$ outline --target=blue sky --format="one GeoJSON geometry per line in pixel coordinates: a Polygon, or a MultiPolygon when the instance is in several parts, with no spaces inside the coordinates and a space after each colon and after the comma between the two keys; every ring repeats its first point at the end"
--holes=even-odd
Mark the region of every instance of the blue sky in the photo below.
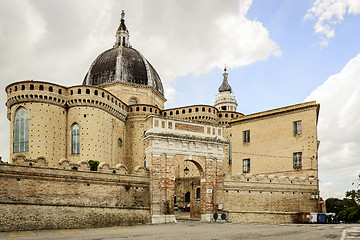
{"type": "MultiPolygon", "coordinates": [[[[282,53],[279,57],[271,56],[264,61],[258,61],[250,65],[229,69],[229,79],[239,103],[238,111],[247,114],[302,102],[315,88],[319,86],[330,76],[340,71],[350,59],[356,56],[360,51],[360,31],[357,30],[360,23],[360,15],[354,16],[346,16],[341,25],[335,27],[337,34],[336,38],[331,39],[328,47],[321,49],[319,37],[313,30],[315,20],[303,20],[307,10],[313,5],[314,1],[271,0],[273,1],[254,0],[247,15],[248,19],[260,21],[269,30],[270,38],[278,44],[282,53]]],[[[174,84],[175,89],[182,93],[169,107],[176,106],[190,105],[196,102],[207,104],[213,104],[215,95],[222,81],[222,69],[213,69],[207,74],[196,75],[191,74],[175,79],[174,84]],[[198,89],[205,89],[200,93],[198,89]],[[189,85],[195,86],[189,89],[189,85]]]]}
{"type": "MultiPolygon", "coordinates": [[[[148,59],[158,72],[164,85],[168,108],[198,104],[213,104],[222,79],[223,65],[228,65],[229,80],[238,102],[238,111],[247,114],[314,100],[321,104],[318,132],[321,143],[319,151],[319,171],[321,195],[325,198],[332,196],[343,197],[346,190],[351,190],[360,170],[360,92],[360,1],[342,0],[211,0],[184,0],[180,1],[170,0],[62,0],[15,0],[9,1],[0,1],[0,88],[4,89],[10,83],[26,79],[43,80],[66,86],[80,85],[92,61],[102,52],[112,47],[115,33],[119,23],[121,8],[126,11],[126,24],[130,32],[130,43],[148,59]]],[[[10,133],[5,104],[0,104],[0,154],[6,162],[9,158],[9,141],[10,133]]],[[[0,102],[7,102],[4,90],[0,95],[0,102]]]]}

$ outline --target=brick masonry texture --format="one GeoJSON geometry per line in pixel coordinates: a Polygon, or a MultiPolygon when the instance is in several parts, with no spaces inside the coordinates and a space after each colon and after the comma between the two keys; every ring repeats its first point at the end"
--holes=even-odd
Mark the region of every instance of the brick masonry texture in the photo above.
{"type": "Polygon", "coordinates": [[[295,222],[297,212],[317,212],[321,210],[318,201],[310,197],[318,191],[318,186],[317,179],[313,178],[302,178],[282,176],[275,176],[269,177],[264,175],[260,176],[247,176],[243,174],[233,178],[231,175],[227,175],[224,180],[224,190],[223,194],[224,202],[224,209],[229,215],[229,220],[237,222],[265,222],[274,223],[295,222]]]}
{"type": "Polygon", "coordinates": [[[149,178],[147,173],[132,174],[104,173],[85,171],[63,170],[61,169],[0,164],[0,183],[1,231],[41,229],[87,227],[98,227],[120,225],[142,224],[149,223],[149,178]]]}
{"type": "Polygon", "coordinates": [[[177,130],[181,130],[190,132],[194,132],[203,133],[204,131],[204,127],[191,125],[187,124],[175,123],[175,127],[177,130]]]}

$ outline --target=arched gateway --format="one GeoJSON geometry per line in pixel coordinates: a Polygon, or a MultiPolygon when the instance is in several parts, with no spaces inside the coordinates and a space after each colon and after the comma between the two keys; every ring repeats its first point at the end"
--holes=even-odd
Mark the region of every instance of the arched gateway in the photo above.
{"type": "Polygon", "coordinates": [[[223,128],[218,125],[213,125],[189,122],[152,116],[147,119],[147,125],[149,128],[144,135],[144,139],[146,146],[146,152],[147,166],[150,171],[150,200],[152,223],[175,222],[174,208],[175,182],[175,169],[184,161],[190,161],[196,165],[200,174],[200,194],[201,198],[200,213],[202,221],[210,221],[212,214],[217,211],[222,204],[223,174],[224,147],[227,143],[222,136],[223,132],[223,128]]]}

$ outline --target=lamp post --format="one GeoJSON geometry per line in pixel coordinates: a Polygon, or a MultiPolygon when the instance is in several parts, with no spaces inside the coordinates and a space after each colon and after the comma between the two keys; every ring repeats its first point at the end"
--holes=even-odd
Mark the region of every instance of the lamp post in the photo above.
{"type": "Polygon", "coordinates": [[[184,173],[186,176],[189,172],[189,170],[187,166],[187,160],[186,163],[186,168],[184,169],[184,173]]]}

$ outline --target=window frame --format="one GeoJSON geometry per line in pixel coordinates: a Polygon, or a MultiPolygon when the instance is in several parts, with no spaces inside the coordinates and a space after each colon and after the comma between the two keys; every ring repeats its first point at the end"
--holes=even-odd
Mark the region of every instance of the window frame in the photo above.
{"type": "Polygon", "coordinates": [[[232,134],[230,134],[229,139],[229,156],[228,163],[230,167],[232,164],[232,134]]]}
{"type": "Polygon", "coordinates": [[[250,158],[245,158],[247,159],[243,159],[243,173],[249,173],[250,171],[250,158]]]}
{"type": "Polygon", "coordinates": [[[76,154],[80,154],[80,126],[76,123],[74,123],[71,128],[71,154],[75,155],[76,154]],[[78,129],[75,129],[76,128],[78,129]]]}
{"type": "Polygon", "coordinates": [[[200,200],[201,198],[201,187],[199,186],[195,188],[195,200],[200,200]]]}
{"type": "Polygon", "coordinates": [[[129,101],[129,105],[134,105],[138,104],[138,102],[136,98],[130,98],[129,101]]]}
{"type": "Polygon", "coordinates": [[[243,133],[243,143],[250,143],[250,130],[244,130],[243,133]]]}
{"type": "Polygon", "coordinates": [[[296,169],[301,169],[302,167],[302,152],[294,152],[293,155],[293,168],[296,169]]]}
{"type": "Polygon", "coordinates": [[[26,108],[22,107],[19,107],[16,111],[15,113],[13,125],[13,153],[29,152],[29,114],[26,108]]]}
{"type": "Polygon", "coordinates": [[[298,121],[294,121],[293,124],[293,133],[296,137],[296,135],[301,135],[302,133],[302,121],[300,120],[296,120],[298,121]]]}

